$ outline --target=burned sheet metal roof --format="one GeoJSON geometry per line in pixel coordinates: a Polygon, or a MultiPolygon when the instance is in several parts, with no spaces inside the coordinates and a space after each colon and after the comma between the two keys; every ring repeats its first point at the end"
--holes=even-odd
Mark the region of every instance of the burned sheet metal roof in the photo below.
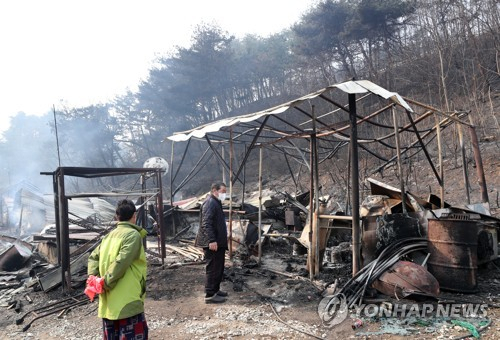
{"type": "Polygon", "coordinates": [[[174,195],[207,162],[211,155],[206,156],[210,148],[223,166],[229,171],[229,167],[218,147],[226,143],[236,146],[245,146],[245,154],[234,177],[233,181],[237,180],[252,149],[259,147],[284,155],[286,162],[290,159],[310,169],[309,158],[312,149],[316,153],[314,162],[320,164],[331,159],[355,140],[357,149],[378,160],[379,164],[368,172],[368,176],[380,172],[386,167],[397,162],[398,157],[411,158],[423,151],[437,180],[442,181],[427,150],[429,143],[436,139],[441,130],[456,123],[473,129],[473,125],[462,120],[468,115],[468,111],[459,111],[447,112],[387,90],[367,80],[352,80],[346,82],[335,84],[288,102],[258,112],[217,120],[183,132],[177,132],[164,139],[173,143],[187,141],[183,158],[184,159],[191,141],[200,141],[209,145],[192,171],[173,192],[174,195]],[[314,138],[315,146],[310,145],[314,138]]]}
{"type": "Polygon", "coordinates": [[[337,89],[349,94],[358,94],[371,93],[383,98],[389,100],[411,112],[413,111],[406,101],[398,94],[387,90],[367,80],[361,80],[357,81],[353,80],[338,84],[332,85],[294,100],[288,102],[271,108],[254,113],[233,117],[223,119],[212,122],[184,132],[175,133],[166,139],[177,142],[185,141],[193,137],[198,138],[203,138],[206,134],[220,131],[222,128],[236,125],[240,123],[247,123],[255,121],[265,116],[276,115],[280,114],[309,100],[329,94],[333,90],[337,89]]]}

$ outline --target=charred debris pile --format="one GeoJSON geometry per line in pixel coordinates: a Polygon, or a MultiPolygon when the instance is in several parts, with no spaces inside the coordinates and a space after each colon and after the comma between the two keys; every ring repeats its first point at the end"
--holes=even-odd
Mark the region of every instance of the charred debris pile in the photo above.
{"type": "MultiPolygon", "coordinates": [[[[267,191],[261,196],[262,208],[259,216],[257,195],[249,196],[243,203],[224,201],[225,210],[232,209],[232,217],[228,222],[228,229],[232,235],[226,279],[232,281],[235,292],[246,289],[245,276],[258,272],[266,272],[269,278],[277,275],[305,283],[299,289],[314,287],[314,299],[341,294],[345,296],[350,307],[362,302],[392,299],[430,299],[434,301],[448,299],[465,294],[476,294],[476,300],[483,296],[490,296],[489,305],[497,303],[490,293],[498,291],[496,276],[482,276],[481,268],[491,266],[497,269],[499,219],[489,215],[487,206],[483,204],[465,207],[453,207],[432,194],[426,200],[406,192],[403,198],[399,190],[373,179],[368,179],[372,194],[366,196],[361,206],[361,271],[352,274],[352,254],[351,217],[344,212],[335,210],[329,197],[321,197],[320,226],[320,243],[321,269],[319,276],[311,278],[308,269],[310,241],[309,212],[309,194],[292,195],[288,193],[267,191]]],[[[58,259],[57,237],[50,222],[39,232],[32,232],[21,222],[16,225],[9,224],[3,219],[0,242],[0,306],[23,314],[35,309],[29,294],[34,291],[55,292],[61,285],[61,271],[58,259]]],[[[199,225],[199,208],[205,195],[163,206],[163,218],[166,231],[166,258],[161,258],[159,234],[155,209],[152,205],[143,224],[149,230],[146,246],[149,261],[154,266],[171,269],[187,265],[203,263],[203,252],[192,245],[199,225]]],[[[66,301],[68,294],[72,297],[70,303],[45,309],[47,315],[76,307],[83,303],[78,295],[86,280],[86,266],[88,254],[113,227],[112,218],[113,206],[101,199],[73,200],[70,207],[71,273],[70,292],[59,293],[59,301],[66,301]]]]}

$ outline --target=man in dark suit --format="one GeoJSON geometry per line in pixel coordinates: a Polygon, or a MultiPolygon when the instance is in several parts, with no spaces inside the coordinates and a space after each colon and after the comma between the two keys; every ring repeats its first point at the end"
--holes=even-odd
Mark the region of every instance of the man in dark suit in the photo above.
{"type": "Polygon", "coordinates": [[[205,299],[205,303],[218,303],[225,302],[228,294],[220,290],[220,284],[223,278],[225,258],[225,253],[228,248],[227,231],[225,216],[222,207],[222,203],[225,199],[226,195],[226,185],[223,183],[214,183],[211,187],[211,192],[202,205],[201,210],[200,227],[194,245],[203,248],[206,262],[205,299]]]}

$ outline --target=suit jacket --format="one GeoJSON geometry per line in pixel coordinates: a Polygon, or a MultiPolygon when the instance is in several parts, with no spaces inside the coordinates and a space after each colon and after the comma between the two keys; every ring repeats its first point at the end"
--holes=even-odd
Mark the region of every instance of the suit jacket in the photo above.
{"type": "Polygon", "coordinates": [[[209,243],[217,242],[219,248],[228,248],[227,231],[226,221],[221,202],[218,198],[211,194],[210,194],[202,205],[200,211],[200,225],[195,242],[195,246],[204,248],[208,247],[209,243]]]}

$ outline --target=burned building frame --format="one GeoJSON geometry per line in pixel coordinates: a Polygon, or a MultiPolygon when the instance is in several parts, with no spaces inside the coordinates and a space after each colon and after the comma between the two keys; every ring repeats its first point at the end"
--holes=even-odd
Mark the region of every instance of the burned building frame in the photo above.
{"type": "MultiPolygon", "coordinates": [[[[444,208],[445,194],[441,131],[455,123],[459,132],[466,200],[470,204],[469,182],[463,128],[468,129],[477,172],[481,203],[488,203],[488,197],[478,140],[474,125],[463,120],[469,113],[464,111],[446,112],[387,90],[369,81],[363,80],[354,80],[333,85],[299,98],[259,112],[218,120],[187,131],[175,133],[164,140],[171,142],[170,200],[172,221],[177,210],[173,208],[175,194],[204,167],[209,157],[215,157],[229,175],[229,193],[232,197],[233,185],[238,181],[245,185],[245,165],[252,151],[259,150],[259,201],[262,195],[263,150],[267,149],[284,155],[293,181],[297,183],[287,159],[292,158],[309,169],[309,219],[310,223],[308,257],[309,278],[314,279],[320,271],[320,219],[348,220],[352,226],[352,269],[353,275],[360,271],[362,264],[360,257],[362,237],[360,210],[359,153],[363,152],[376,158],[381,164],[370,172],[376,174],[389,166],[396,165],[399,176],[402,205],[404,210],[406,193],[401,162],[423,152],[440,189],[439,205],[444,208]],[[323,215],[320,210],[319,195],[319,165],[333,158],[343,148],[348,148],[349,191],[351,216],[339,216],[323,215]],[[183,180],[177,179],[188,151],[194,140],[207,146],[205,151],[183,180]],[[438,168],[434,163],[429,151],[429,142],[437,140],[438,168]],[[179,164],[174,164],[175,143],[183,143],[184,149],[179,164]],[[234,149],[235,144],[244,149],[242,160],[237,165],[234,149]],[[225,160],[218,148],[229,145],[229,161],[225,160]],[[364,129],[365,136],[359,136],[359,126],[368,125],[373,129],[364,129]],[[380,146],[386,153],[381,152],[370,145],[380,146]]],[[[99,193],[65,194],[65,176],[88,178],[128,175],[137,175],[144,179],[147,174],[153,172],[157,179],[157,188],[152,192],[133,193],[139,197],[155,196],[159,216],[165,216],[163,211],[164,205],[160,169],[142,168],[105,168],[59,167],[53,172],[41,173],[52,176],[53,180],[58,256],[63,287],[70,288],[71,278],[68,217],[68,200],[77,197],[98,197],[124,195],[113,193],[99,193]]],[[[166,228],[161,217],[158,221],[160,234],[159,244],[162,261],[165,257],[166,228]]],[[[230,199],[229,212],[229,234],[231,238],[233,209],[230,199]]],[[[259,202],[258,230],[260,235],[262,226],[261,220],[262,206],[259,202]]],[[[259,263],[261,255],[261,237],[258,245],[259,263]]],[[[232,252],[230,241],[230,257],[232,252]]]]}
{"type": "MultiPolygon", "coordinates": [[[[268,149],[283,154],[288,164],[288,158],[294,158],[309,168],[310,188],[309,218],[311,222],[308,260],[310,279],[315,278],[320,271],[320,257],[319,246],[320,218],[336,218],[319,213],[319,165],[330,159],[342,149],[348,147],[349,162],[347,169],[350,173],[350,196],[353,256],[352,261],[353,275],[361,269],[360,252],[361,239],[360,214],[359,152],[377,158],[381,163],[371,174],[379,173],[389,166],[396,165],[400,181],[400,192],[404,210],[406,193],[402,171],[402,162],[422,152],[440,188],[439,206],[445,207],[445,188],[441,131],[453,124],[457,126],[461,151],[465,193],[467,204],[471,203],[463,129],[468,129],[477,172],[481,203],[488,203],[487,189],[476,130],[469,115],[470,123],[464,120],[470,113],[466,111],[445,112],[430,105],[422,103],[389,91],[367,80],[353,80],[327,87],[299,98],[259,112],[218,120],[187,131],[175,133],[164,140],[171,142],[171,162],[174,162],[174,143],[186,142],[180,164],[171,164],[170,183],[170,200],[173,204],[174,196],[191,179],[198,174],[207,161],[207,157],[215,156],[218,161],[229,174],[229,191],[231,197],[233,185],[238,181],[245,185],[244,168],[251,152],[259,149],[259,190],[262,191],[262,149],[268,149]],[[187,176],[181,182],[176,178],[193,140],[207,145],[206,150],[187,176]],[[235,166],[234,145],[243,145],[245,150],[241,162],[235,166]],[[429,143],[436,139],[438,166],[434,164],[429,149],[429,143]],[[229,145],[229,161],[225,160],[220,148],[224,145],[229,145]],[[359,126],[367,125],[372,128],[363,130],[366,136],[359,136],[359,126]],[[371,145],[376,145],[386,151],[383,155],[371,145]]],[[[259,204],[259,233],[261,229],[261,204],[259,204]]],[[[230,205],[229,230],[231,235],[231,209],[230,205]]],[[[289,165],[292,180],[296,181],[289,165]]],[[[261,245],[259,241],[259,262],[261,245]]]]}
{"type": "MultiPolygon", "coordinates": [[[[56,219],[56,239],[58,254],[58,260],[61,270],[61,282],[64,290],[71,290],[71,273],[70,250],[68,207],[68,201],[73,198],[96,197],[128,197],[132,196],[139,197],[142,203],[151,198],[155,198],[159,216],[163,216],[162,168],[99,168],[77,167],[59,167],[53,172],[42,172],[41,175],[48,175],[52,176],[54,193],[54,204],[56,219]],[[112,192],[84,193],[66,194],[65,177],[96,178],[114,176],[122,176],[126,175],[135,175],[140,176],[142,187],[141,192],[128,192],[120,193],[112,192]],[[151,192],[146,192],[146,179],[152,176],[156,178],[157,187],[151,192]]],[[[163,262],[166,255],[165,242],[165,230],[163,220],[161,217],[158,221],[160,241],[160,255],[163,262]]],[[[141,222],[145,224],[147,220],[144,215],[141,222]]],[[[147,209],[142,209],[145,216],[147,209]]]]}

